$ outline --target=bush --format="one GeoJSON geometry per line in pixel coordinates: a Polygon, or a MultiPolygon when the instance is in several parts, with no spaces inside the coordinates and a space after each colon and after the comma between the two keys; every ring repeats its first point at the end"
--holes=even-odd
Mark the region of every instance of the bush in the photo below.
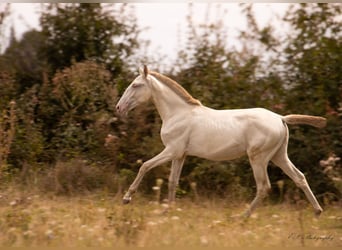
{"type": "Polygon", "coordinates": [[[15,132],[16,117],[15,108],[15,102],[11,100],[10,104],[10,108],[3,110],[1,114],[0,115],[0,177],[4,177],[3,176],[4,173],[7,168],[7,160],[10,153],[10,148],[14,138],[15,132]]]}
{"type": "Polygon", "coordinates": [[[51,192],[60,195],[70,195],[89,192],[99,189],[107,190],[111,192],[115,192],[118,191],[118,186],[119,184],[117,176],[112,173],[109,169],[102,169],[97,166],[87,163],[85,160],[75,159],[67,162],[63,162],[61,161],[57,162],[54,168],[47,171],[42,175],[40,186],[43,192],[51,192]]]}
{"type": "Polygon", "coordinates": [[[218,196],[227,198],[228,197],[236,199],[240,199],[243,197],[245,197],[248,191],[247,187],[241,186],[240,181],[240,177],[235,174],[234,168],[234,164],[220,163],[215,163],[204,161],[194,168],[190,175],[190,179],[196,182],[198,190],[202,194],[218,195],[218,196]]]}
{"type": "Polygon", "coordinates": [[[103,125],[110,120],[117,95],[111,78],[111,74],[102,66],[88,60],[87,62],[75,63],[69,68],[67,68],[55,75],[51,82],[44,83],[40,95],[41,104],[39,108],[39,118],[41,122],[46,142],[46,148],[54,161],[57,158],[73,158],[85,152],[91,152],[104,145],[104,140],[106,136],[103,125]],[[97,137],[100,133],[101,138],[97,137]]]}

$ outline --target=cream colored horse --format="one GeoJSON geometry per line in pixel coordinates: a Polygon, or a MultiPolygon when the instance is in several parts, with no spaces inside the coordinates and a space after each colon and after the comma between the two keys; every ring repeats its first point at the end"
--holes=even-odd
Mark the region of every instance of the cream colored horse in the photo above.
{"type": "Polygon", "coordinates": [[[317,215],[323,211],[312,192],[303,173],[299,171],[289,159],[287,153],[289,135],[287,124],[306,124],[321,128],[327,124],[325,118],[321,117],[302,115],[292,115],[282,116],[262,108],[227,110],[214,110],[203,105],[195,99],[182,87],[176,82],[165,76],[155,72],[150,72],[145,66],[139,70],[140,74],[127,88],[116,106],[118,112],[124,115],[137,106],[146,102],[151,99],[156,107],[162,119],[161,138],[165,147],[163,151],[151,159],[143,163],[136,178],[124,196],[123,202],[128,204],[131,200],[131,196],[137,189],[144,175],[151,169],[168,161],[172,161],[171,172],[169,178],[169,202],[174,202],[176,189],[184,161],[187,155],[195,156],[216,161],[230,160],[247,154],[252,167],[257,187],[257,193],[245,215],[249,216],[258,203],[266,196],[271,187],[267,172],[267,164],[271,161],[282,169],[303,191],[313,206],[317,215]]]}

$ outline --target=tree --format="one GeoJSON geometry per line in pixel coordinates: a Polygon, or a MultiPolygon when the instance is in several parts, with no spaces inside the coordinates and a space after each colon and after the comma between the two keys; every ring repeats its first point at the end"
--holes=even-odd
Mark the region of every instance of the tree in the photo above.
{"type": "Polygon", "coordinates": [[[294,5],[290,8],[284,20],[291,25],[293,30],[289,36],[283,53],[286,57],[283,66],[286,73],[282,76],[287,89],[286,106],[287,112],[322,115],[328,119],[328,126],[321,131],[300,127],[295,127],[290,130],[292,134],[289,153],[292,158],[301,165],[303,170],[308,174],[308,178],[319,194],[331,192],[339,193],[332,187],[332,183],[317,163],[331,154],[342,155],[341,137],[342,125],[340,111],[342,104],[342,25],[341,17],[342,9],[341,4],[321,4],[313,3],[294,5]]]}
{"type": "Polygon", "coordinates": [[[11,37],[9,45],[4,54],[0,56],[0,67],[5,71],[10,72],[15,78],[16,82],[18,86],[17,93],[19,95],[23,93],[34,85],[42,83],[43,74],[46,63],[45,59],[42,57],[40,52],[43,46],[44,38],[40,32],[35,30],[31,30],[23,34],[22,38],[18,42],[15,36],[15,32],[12,27],[11,33],[11,37]]]}
{"type": "Polygon", "coordinates": [[[114,77],[123,71],[125,63],[124,59],[132,55],[139,46],[137,39],[139,31],[135,20],[130,13],[126,13],[126,5],[122,5],[118,11],[114,5],[105,5],[98,3],[85,4],[87,3],[57,4],[52,3],[47,5],[42,14],[40,21],[42,28],[42,33],[46,39],[43,51],[49,65],[52,73],[62,69],[71,65],[73,61],[80,62],[86,60],[92,59],[99,63],[105,64],[109,70],[113,73],[114,77]]]}
{"type": "MultiPolygon", "coordinates": [[[[1,7],[0,14],[0,38],[2,41],[3,37],[4,29],[5,25],[4,25],[6,17],[9,16],[10,12],[10,4],[6,3],[2,3],[1,5],[0,3],[0,9],[1,7]]],[[[0,52],[2,52],[2,48],[3,49],[0,45],[0,52]]]]}
{"type": "Polygon", "coordinates": [[[316,114],[324,114],[327,112],[336,112],[339,107],[341,101],[342,85],[342,56],[342,22],[339,17],[342,13],[342,6],[339,4],[300,4],[292,7],[284,20],[292,25],[293,31],[288,38],[288,42],[285,51],[287,57],[286,68],[287,73],[286,84],[293,93],[289,98],[289,108],[298,108],[295,101],[304,101],[307,105],[305,107],[306,112],[310,112],[316,114]],[[305,89],[305,92],[300,90],[305,89]]]}

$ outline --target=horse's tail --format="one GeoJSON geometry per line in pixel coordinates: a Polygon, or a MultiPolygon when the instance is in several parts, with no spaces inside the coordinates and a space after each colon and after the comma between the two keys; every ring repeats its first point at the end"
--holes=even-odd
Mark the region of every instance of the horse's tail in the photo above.
{"type": "Polygon", "coordinates": [[[304,115],[294,114],[290,114],[292,115],[287,115],[282,117],[282,120],[288,124],[305,124],[313,126],[318,128],[322,128],[326,126],[327,123],[326,118],[317,116],[304,115]]]}

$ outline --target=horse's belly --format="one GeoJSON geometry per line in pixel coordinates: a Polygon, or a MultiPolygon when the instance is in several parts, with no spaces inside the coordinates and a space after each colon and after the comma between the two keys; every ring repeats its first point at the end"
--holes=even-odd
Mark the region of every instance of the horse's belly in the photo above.
{"type": "Polygon", "coordinates": [[[238,142],[232,138],[227,137],[222,135],[209,134],[209,135],[202,139],[197,137],[189,142],[187,150],[187,155],[195,156],[215,161],[230,160],[235,159],[245,154],[246,150],[243,142],[238,142]]]}

